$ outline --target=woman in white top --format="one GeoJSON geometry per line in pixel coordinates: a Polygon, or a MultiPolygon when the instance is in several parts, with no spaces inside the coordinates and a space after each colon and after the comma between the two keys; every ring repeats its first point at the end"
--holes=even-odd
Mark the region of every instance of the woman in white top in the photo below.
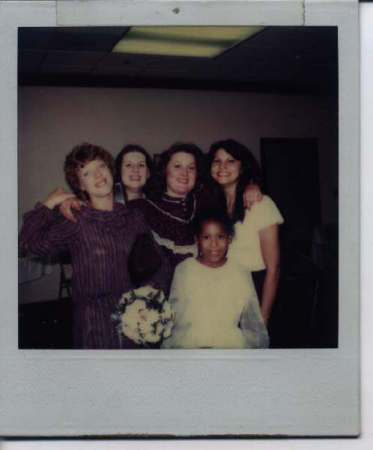
{"type": "Polygon", "coordinates": [[[280,255],[279,242],[279,224],[283,223],[283,219],[275,204],[268,196],[264,196],[262,200],[256,203],[248,210],[244,208],[242,192],[249,182],[259,184],[260,180],[260,168],[254,157],[246,147],[233,139],[227,139],[212,144],[208,156],[208,165],[212,183],[218,186],[224,195],[226,210],[235,225],[235,236],[230,247],[228,256],[240,264],[248,271],[255,271],[266,270],[260,300],[262,315],[267,326],[275,298],[278,284],[280,255]]]}

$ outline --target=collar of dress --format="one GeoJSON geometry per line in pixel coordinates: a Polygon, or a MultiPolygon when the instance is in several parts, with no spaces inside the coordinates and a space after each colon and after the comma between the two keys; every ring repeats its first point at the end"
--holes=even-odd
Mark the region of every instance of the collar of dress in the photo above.
{"type": "MultiPolygon", "coordinates": [[[[188,224],[192,221],[195,216],[196,210],[196,199],[194,195],[192,195],[191,198],[193,202],[191,215],[188,219],[184,219],[177,216],[165,210],[159,205],[148,199],[147,200],[151,205],[163,214],[181,223],[188,224]]],[[[177,198],[171,197],[166,194],[163,194],[162,199],[163,201],[175,204],[180,204],[180,205],[186,202],[188,200],[185,198],[177,198]]]]}
{"type": "Polygon", "coordinates": [[[77,214],[87,218],[90,220],[94,220],[100,222],[108,224],[117,222],[119,223],[123,223],[123,221],[128,212],[126,207],[122,204],[114,202],[114,209],[111,211],[105,211],[99,210],[94,208],[89,205],[82,205],[80,210],[77,214]]]}

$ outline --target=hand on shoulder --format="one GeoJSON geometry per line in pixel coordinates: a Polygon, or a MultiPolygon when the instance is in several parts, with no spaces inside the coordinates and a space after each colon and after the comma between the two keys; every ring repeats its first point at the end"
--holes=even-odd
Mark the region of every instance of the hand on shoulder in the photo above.
{"type": "Polygon", "coordinates": [[[77,220],[73,213],[74,210],[78,211],[80,210],[80,206],[85,204],[85,203],[74,196],[72,196],[67,198],[59,205],[59,209],[62,215],[67,219],[74,222],[77,222],[77,220]]]}
{"type": "Polygon", "coordinates": [[[246,186],[246,187],[243,193],[243,200],[245,209],[246,209],[250,210],[253,205],[262,201],[263,197],[263,194],[258,184],[251,183],[246,186]]]}
{"type": "Polygon", "coordinates": [[[61,188],[56,188],[55,190],[48,194],[46,198],[42,203],[42,204],[50,209],[54,209],[57,206],[61,204],[66,200],[70,198],[75,198],[74,194],[68,192],[61,188]]]}

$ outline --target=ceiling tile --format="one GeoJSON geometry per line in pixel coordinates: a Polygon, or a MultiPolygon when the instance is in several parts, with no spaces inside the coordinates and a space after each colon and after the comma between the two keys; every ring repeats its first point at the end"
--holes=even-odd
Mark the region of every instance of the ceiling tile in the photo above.
{"type": "Polygon", "coordinates": [[[39,71],[40,65],[43,59],[46,55],[46,52],[42,51],[23,51],[19,52],[18,59],[18,70],[24,72],[30,73],[39,71]]]}
{"type": "Polygon", "coordinates": [[[74,84],[74,75],[78,75],[81,83],[85,75],[93,85],[97,79],[98,86],[112,77],[120,85],[121,76],[126,80],[126,86],[131,85],[128,79],[134,80],[138,78],[151,85],[152,81],[173,80],[185,83],[189,80],[193,82],[200,80],[204,82],[215,81],[249,83],[253,82],[276,86],[281,83],[289,85],[296,84],[297,88],[307,90],[312,82],[322,92],[337,84],[338,75],[337,64],[337,27],[268,27],[216,58],[211,59],[199,58],[167,57],[168,56],[111,53],[114,44],[128,31],[129,27],[82,27],[58,28],[21,28],[19,32],[19,72],[21,82],[27,84],[27,78],[34,84],[42,67],[41,75],[49,75],[40,82],[53,83],[54,74],[56,83],[63,83],[63,76],[66,75],[66,82],[74,84]]]}
{"type": "Polygon", "coordinates": [[[54,51],[47,53],[44,63],[46,64],[63,65],[79,65],[83,66],[86,65],[90,67],[94,64],[96,64],[99,60],[105,56],[105,52],[82,52],[78,51],[74,52],[70,51],[54,51]]]}

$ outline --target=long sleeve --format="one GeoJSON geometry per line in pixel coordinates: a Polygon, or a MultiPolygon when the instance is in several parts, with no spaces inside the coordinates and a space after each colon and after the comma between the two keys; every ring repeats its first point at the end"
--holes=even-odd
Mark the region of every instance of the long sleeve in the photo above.
{"type": "Polygon", "coordinates": [[[173,278],[170,290],[169,300],[174,316],[174,325],[171,336],[163,341],[161,348],[179,348],[178,338],[180,334],[183,334],[183,330],[180,327],[180,322],[181,312],[183,308],[183,298],[181,294],[183,290],[182,286],[183,282],[183,265],[176,267],[173,278]]]}
{"type": "Polygon", "coordinates": [[[235,264],[228,261],[222,267],[214,268],[203,265],[194,258],[188,258],[176,268],[169,299],[175,315],[175,323],[170,337],[163,342],[162,348],[268,348],[268,334],[261,316],[259,306],[251,280],[243,270],[235,264]]]}
{"type": "Polygon", "coordinates": [[[58,216],[44,205],[38,204],[35,208],[24,215],[23,225],[19,235],[19,248],[26,250],[41,256],[52,254],[68,249],[68,245],[72,240],[78,229],[78,225],[58,216]]]}
{"type": "Polygon", "coordinates": [[[175,314],[176,312],[177,306],[180,301],[182,301],[181,294],[183,290],[183,286],[182,285],[184,280],[184,276],[183,271],[184,266],[178,266],[174,272],[174,274],[170,290],[169,300],[171,304],[175,310],[175,314]]]}
{"type": "Polygon", "coordinates": [[[134,284],[138,286],[151,283],[163,290],[167,297],[172,275],[171,265],[168,254],[164,249],[160,247],[154,239],[150,229],[145,220],[140,210],[133,209],[132,212],[132,217],[135,221],[138,234],[130,252],[128,262],[128,266],[131,279],[134,284]]]}
{"type": "Polygon", "coordinates": [[[150,233],[142,233],[138,235],[130,253],[128,263],[130,276],[132,281],[136,286],[140,286],[148,280],[157,270],[161,264],[161,259],[155,248],[155,243],[150,233]]]}

